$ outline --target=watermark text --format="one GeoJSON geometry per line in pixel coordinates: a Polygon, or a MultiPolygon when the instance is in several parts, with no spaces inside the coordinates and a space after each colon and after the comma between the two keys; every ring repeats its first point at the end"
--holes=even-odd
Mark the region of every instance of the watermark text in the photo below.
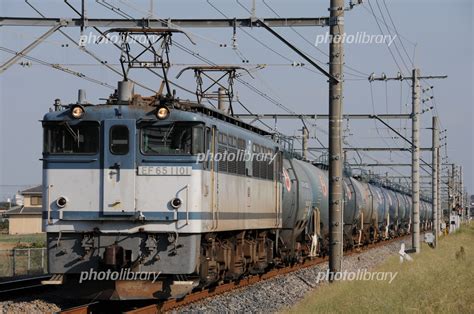
{"type": "Polygon", "coordinates": [[[366,269],[359,269],[356,271],[351,271],[331,272],[328,268],[327,271],[319,272],[317,276],[317,283],[324,281],[352,281],[356,280],[365,281],[388,281],[389,284],[391,284],[398,274],[398,272],[371,272],[366,269]]]}
{"type": "Polygon", "coordinates": [[[396,38],[397,35],[369,34],[365,32],[358,32],[354,34],[349,34],[345,33],[338,35],[332,35],[327,32],[324,34],[317,34],[315,41],[315,46],[318,46],[322,44],[327,44],[331,43],[340,44],[338,43],[345,44],[386,44],[390,47],[396,38]]]}
{"type": "Polygon", "coordinates": [[[114,280],[112,281],[121,280],[126,280],[130,281],[134,280],[151,281],[154,283],[158,278],[160,274],[159,272],[134,272],[129,269],[121,269],[118,271],[109,270],[105,271],[96,271],[92,268],[88,271],[82,271],[80,274],[79,283],[86,281],[95,281],[114,280]]]}

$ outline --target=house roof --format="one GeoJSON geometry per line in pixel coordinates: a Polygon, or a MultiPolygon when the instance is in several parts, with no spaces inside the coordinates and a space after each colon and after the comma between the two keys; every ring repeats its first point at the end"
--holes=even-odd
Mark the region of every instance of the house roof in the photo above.
{"type": "Polygon", "coordinates": [[[3,213],[3,215],[9,217],[7,216],[24,215],[42,215],[42,207],[29,207],[19,206],[15,206],[8,210],[3,213]]]}
{"type": "Polygon", "coordinates": [[[22,195],[42,195],[42,185],[38,185],[28,189],[26,189],[22,191],[21,192],[22,195]]]}

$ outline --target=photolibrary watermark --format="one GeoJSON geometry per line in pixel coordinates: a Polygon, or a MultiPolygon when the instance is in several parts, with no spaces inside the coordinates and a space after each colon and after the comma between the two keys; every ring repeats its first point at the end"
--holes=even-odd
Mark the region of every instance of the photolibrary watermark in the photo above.
{"type": "Polygon", "coordinates": [[[243,162],[252,161],[263,161],[269,163],[267,164],[272,164],[276,158],[277,154],[271,153],[258,153],[247,151],[242,150],[238,150],[235,152],[230,151],[218,152],[211,153],[209,149],[206,153],[198,153],[197,156],[196,163],[205,162],[209,161],[214,162],[212,161],[220,162],[220,161],[224,162],[245,161],[243,162]]]}
{"type": "Polygon", "coordinates": [[[82,34],[79,38],[78,45],[82,47],[92,44],[128,44],[141,44],[143,45],[156,42],[160,39],[160,35],[149,34],[151,35],[135,34],[128,34],[126,37],[120,34],[112,33],[108,33],[105,35],[100,35],[90,32],[87,34],[82,34]]]}
{"type": "Polygon", "coordinates": [[[317,283],[324,281],[353,281],[357,280],[362,281],[388,281],[389,284],[391,284],[398,274],[398,272],[371,272],[366,269],[359,269],[356,271],[351,271],[331,272],[328,268],[327,271],[319,272],[316,279],[317,283]]]}
{"type": "Polygon", "coordinates": [[[82,271],[80,274],[79,283],[86,281],[103,281],[112,280],[114,281],[119,280],[126,281],[124,280],[131,281],[133,280],[150,281],[153,283],[159,278],[160,272],[134,272],[129,269],[120,269],[120,271],[114,271],[109,269],[106,271],[96,271],[92,268],[88,271],[82,271]]]}
{"type": "Polygon", "coordinates": [[[344,33],[340,35],[332,35],[327,32],[324,34],[317,34],[315,41],[315,46],[323,44],[335,43],[348,44],[386,44],[390,47],[396,38],[398,36],[396,35],[369,34],[365,32],[358,32],[354,34],[350,34],[344,33]]]}

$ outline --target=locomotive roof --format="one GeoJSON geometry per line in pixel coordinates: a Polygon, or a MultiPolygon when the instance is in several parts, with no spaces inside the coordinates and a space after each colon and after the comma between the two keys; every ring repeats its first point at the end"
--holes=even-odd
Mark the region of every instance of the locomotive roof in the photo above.
{"type": "MultiPolygon", "coordinates": [[[[254,126],[215,108],[208,107],[193,101],[176,99],[158,99],[154,96],[150,97],[143,97],[139,95],[134,95],[133,99],[129,102],[119,102],[115,100],[109,100],[104,104],[93,105],[88,103],[83,105],[86,109],[86,114],[83,120],[99,120],[117,118],[117,110],[120,110],[120,114],[129,118],[139,120],[144,120],[148,118],[153,119],[155,108],[163,105],[168,107],[172,111],[176,110],[193,113],[200,113],[206,116],[218,119],[224,122],[229,123],[263,136],[270,136],[274,134],[254,126]]],[[[44,115],[43,122],[51,121],[78,121],[70,117],[68,109],[77,104],[71,104],[67,106],[61,106],[66,110],[52,111],[44,115]]]]}
{"type": "Polygon", "coordinates": [[[205,115],[216,118],[223,121],[243,128],[251,131],[260,135],[273,135],[274,133],[269,132],[256,127],[249,124],[240,119],[230,115],[220,110],[214,108],[208,107],[198,103],[187,100],[185,101],[178,99],[173,105],[174,107],[182,110],[187,111],[199,112],[205,115]]]}

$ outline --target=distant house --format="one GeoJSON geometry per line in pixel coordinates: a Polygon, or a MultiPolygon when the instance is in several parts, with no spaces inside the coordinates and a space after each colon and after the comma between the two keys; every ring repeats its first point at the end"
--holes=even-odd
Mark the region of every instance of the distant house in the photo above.
{"type": "Polygon", "coordinates": [[[9,219],[9,234],[25,234],[42,233],[42,186],[35,186],[35,187],[24,190],[19,193],[23,196],[23,205],[19,206],[15,206],[5,212],[3,215],[9,219]]]}

